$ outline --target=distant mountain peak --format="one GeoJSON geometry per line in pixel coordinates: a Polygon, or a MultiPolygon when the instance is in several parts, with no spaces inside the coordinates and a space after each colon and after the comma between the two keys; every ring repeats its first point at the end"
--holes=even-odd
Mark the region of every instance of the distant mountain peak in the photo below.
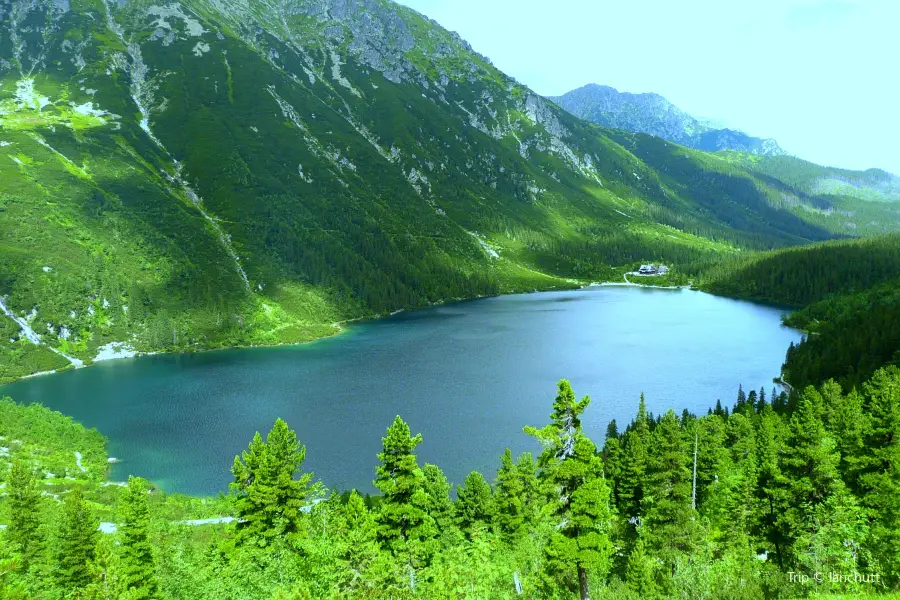
{"type": "Polygon", "coordinates": [[[561,96],[549,98],[564,109],[581,118],[608,127],[652,135],[687,146],[707,151],[734,150],[769,156],[786,154],[775,140],[754,137],[738,130],[727,128],[710,120],[697,118],[683,111],[663,97],[654,93],[634,93],[620,92],[609,85],[589,84],[561,96]]]}

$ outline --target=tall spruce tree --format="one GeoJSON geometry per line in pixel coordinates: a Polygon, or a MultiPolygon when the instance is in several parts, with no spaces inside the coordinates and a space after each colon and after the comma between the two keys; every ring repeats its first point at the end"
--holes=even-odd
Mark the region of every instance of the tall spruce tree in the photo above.
{"type": "Polygon", "coordinates": [[[747,397],[742,387],[742,384],[739,384],[739,388],[735,405],[735,410],[738,410],[744,406],[747,402],[747,397]]]}
{"type": "Polygon", "coordinates": [[[584,435],[581,424],[581,416],[591,401],[587,396],[577,402],[569,381],[563,380],[558,383],[558,392],[553,405],[550,424],[541,429],[526,426],[525,431],[540,441],[544,448],[539,460],[542,481],[546,487],[556,525],[545,548],[549,584],[579,591],[582,600],[589,599],[588,572],[593,572],[597,578],[604,578],[609,570],[613,550],[609,535],[612,524],[612,512],[610,506],[610,490],[603,476],[603,464],[592,441],[584,435]]]}
{"type": "Polygon", "coordinates": [[[433,520],[441,533],[452,531],[455,527],[456,514],[454,505],[450,495],[452,487],[442,470],[436,465],[426,463],[422,469],[424,480],[424,490],[427,496],[426,510],[433,520]]]}
{"type": "Polygon", "coordinates": [[[641,506],[644,493],[645,476],[647,465],[647,453],[650,440],[649,418],[646,409],[644,394],[641,393],[638,412],[632,428],[627,431],[623,439],[622,457],[618,485],[618,507],[622,517],[632,523],[632,533],[641,514],[641,506]]]}
{"type": "Polygon", "coordinates": [[[456,506],[458,523],[461,529],[470,533],[477,524],[486,527],[492,522],[494,514],[494,501],[493,492],[490,485],[481,473],[473,471],[466,478],[463,486],[458,486],[456,506]]]}
{"type": "Polygon", "coordinates": [[[522,485],[524,518],[526,525],[534,524],[538,519],[542,504],[541,495],[536,469],[536,464],[532,454],[527,452],[519,456],[516,463],[516,471],[522,485]]]}
{"type": "Polygon", "coordinates": [[[123,490],[120,500],[120,510],[119,517],[121,524],[118,532],[119,550],[119,578],[122,588],[127,595],[128,600],[152,600],[157,598],[158,588],[152,544],[150,538],[150,510],[148,498],[149,486],[145,480],[129,476],[128,484],[123,490]]]}
{"type": "Polygon", "coordinates": [[[900,583],[900,496],[900,368],[890,367],[876,372],[863,389],[871,422],[865,434],[865,457],[858,457],[856,463],[860,468],[860,486],[863,504],[874,514],[873,533],[874,551],[895,585],[900,583]]]}
{"type": "Polygon", "coordinates": [[[402,555],[410,561],[410,565],[428,561],[434,549],[431,543],[438,533],[434,520],[427,512],[429,498],[424,489],[424,476],[417,463],[415,449],[422,441],[421,434],[412,436],[408,425],[398,415],[383,437],[383,450],[377,455],[381,463],[376,469],[375,487],[381,491],[383,497],[377,517],[379,541],[396,555],[402,555]]]}
{"type": "Polygon", "coordinates": [[[641,599],[655,598],[658,590],[656,582],[655,563],[652,556],[648,554],[644,537],[646,530],[640,527],[632,549],[629,554],[625,574],[625,580],[628,587],[635,591],[641,599]]]}
{"type": "Polygon", "coordinates": [[[673,410],[669,410],[654,429],[651,438],[644,495],[642,501],[643,520],[650,532],[647,538],[649,548],[670,567],[674,566],[678,553],[691,551],[693,543],[692,536],[694,512],[691,505],[691,491],[692,471],[689,466],[690,462],[680,430],[680,423],[673,410]]]}
{"type": "Polygon", "coordinates": [[[703,513],[707,513],[707,501],[717,490],[721,477],[728,465],[730,458],[726,443],[727,427],[724,417],[713,413],[700,419],[696,422],[694,431],[686,430],[686,442],[692,452],[696,440],[697,450],[696,507],[703,513]]]}
{"type": "Polygon", "coordinates": [[[310,491],[311,473],[302,473],[302,465],[305,460],[306,448],[297,441],[295,432],[281,419],[277,419],[264,442],[257,431],[247,450],[234,460],[232,471],[234,478],[231,488],[235,496],[235,505],[238,517],[237,532],[237,543],[250,543],[266,546],[276,538],[299,535],[303,530],[302,517],[300,512],[310,491]]]}
{"type": "Polygon", "coordinates": [[[346,505],[342,507],[343,527],[340,532],[343,543],[340,557],[341,561],[340,584],[343,591],[352,597],[360,595],[373,597],[379,592],[376,588],[376,578],[372,572],[378,562],[380,550],[377,541],[377,525],[374,517],[366,507],[363,498],[354,490],[350,495],[346,505]]]}
{"type": "Polygon", "coordinates": [[[871,431],[872,425],[871,417],[864,408],[864,396],[856,390],[844,395],[839,385],[830,380],[823,386],[822,393],[827,405],[825,425],[830,435],[834,437],[840,456],[840,473],[853,494],[862,497],[864,493],[860,478],[872,453],[866,439],[871,431]]]}
{"type": "Polygon", "coordinates": [[[46,547],[41,525],[41,515],[42,497],[34,470],[17,457],[12,463],[7,480],[9,522],[5,537],[18,552],[20,559],[17,564],[21,571],[26,571],[40,560],[46,547]]]}
{"type": "MultiPolygon", "coordinates": [[[[827,432],[821,418],[823,414],[822,396],[810,386],[799,398],[796,409],[789,422],[788,435],[780,455],[779,467],[781,471],[778,526],[791,547],[800,535],[811,527],[810,521],[817,507],[823,503],[843,485],[838,472],[840,457],[834,440],[827,432]]],[[[791,564],[796,564],[796,549],[790,548],[791,564]]]]}
{"type": "Polygon", "coordinates": [[[509,540],[513,540],[523,533],[526,519],[526,503],[524,483],[519,475],[516,466],[513,462],[511,450],[507,447],[501,459],[501,466],[497,474],[495,489],[496,522],[502,534],[509,540]]]}
{"type": "Polygon", "coordinates": [[[84,498],[81,488],[76,487],[64,499],[59,516],[53,547],[54,568],[53,576],[58,588],[72,592],[83,590],[94,580],[92,562],[94,561],[98,535],[99,519],[95,516],[84,498]]]}
{"type": "Polygon", "coordinates": [[[784,567],[785,552],[789,542],[778,523],[780,518],[780,486],[783,479],[780,467],[780,452],[783,445],[784,428],[780,415],[776,413],[773,406],[767,405],[761,409],[757,423],[756,439],[757,459],[757,474],[756,499],[751,516],[752,521],[751,532],[756,538],[763,541],[767,553],[773,554],[780,567],[784,567]]]}
{"type": "Polygon", "coordinates": [[[602,451],[602,456],[604,467],[604,474],[612,488],[612,494],[618,506],[619,500],[618,480],[619,482],[622,466],[622,447],[615,420],[612,420],[607,429],[604,445],[602,451]]]}
{"type": "MultiPolygon", "coordinates": [[[[807,509],[803,526],[796,533],[795,549],[798,565],[808,573],[830,574],[835,573],[849,574],[862,572],[867,556],[864,545],[869,533],[869,526],[866,512],[842,483],[835,484],[835,491],[821,502],[807,509]]],[[[836,582],[830,576],[823,579],[817,587],[823,591],[863,591],[864,587],[845,582],[836,582]]]]}
{"type": "Polygon", "coordinates": [[[727,511],[731,516],[725,524],[724,530],[727,534],[726,546],[735,547],[739,555],[744,555],[750,543],[749,535],[753,519],[753,508],[758,475],[756,433],[753,422],[756,414],[752,414],[749,418],[741,414],[733,414],[728,420],[728,443],[731,461],[727,473],[728,496],[727,511]]]}

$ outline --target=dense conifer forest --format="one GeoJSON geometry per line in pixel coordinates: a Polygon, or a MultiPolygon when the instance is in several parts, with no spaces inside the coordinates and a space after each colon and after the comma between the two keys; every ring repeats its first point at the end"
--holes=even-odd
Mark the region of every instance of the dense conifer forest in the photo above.
{"type": "Polygon", "coordinates": [[[717,407],[706,415],[648,414],[642,396],[635,419],[621,430],[611,422],[605,440],[591,441],[580,426],[591,399],[578,400],[568,381],[560,380],[547,425],[524,429],[543,446],[539,456],[502,454],[495,474],[471,473],[454,492],[438,465],[419,464],[415,449],[422,441],[399,416],[387,429],[373,472],[377,496],[324,490],[304,468],[305,448],[285,422],[278,420],[265,438],[258,433],[234,463],[231,494],[213,501],[166,495],[134,477],[122,488],[101,485],[93,466],[103,462],[102,438],[56,413],[3,400],[0,433],[10,446],[1,516],[7,525],[0,538],[0,595],[5,598],[273,598],[791,598],[823,593],[883,593],[900,588],[900,369],[890,367],[877,371],[864,385],[846,394],[834,380],[808,387],[791,400],[786,393],[739,390],[732,408],[717,407]],[[57,455],[85,442],[92,448],[88,465],[67,463],[57,455]],[[212,510],[232,518],[201,525],[186,518],[209,516],[212,510]],[[48,489],[45,471],[52,466],[57,471],[48,489]],[[117,526],[97,531],[101,517],[117,526]],[[49,425],[31,428],[36,419],[49,425]]]}
{"type": "Polygon", "coordinates": [[[900,239],[895,234],[879,237],[831,242],[750,255],[721,263],[702,272],[698,278],[701,289],[720,294],[757,300],[799,309],[785,318],[785,323],[808,333],[804,342],[789,349],[784,369],[784,379],[798,389],[833,378],[848,391],[863,384],[879,367],[900,364],[900,239]]]}

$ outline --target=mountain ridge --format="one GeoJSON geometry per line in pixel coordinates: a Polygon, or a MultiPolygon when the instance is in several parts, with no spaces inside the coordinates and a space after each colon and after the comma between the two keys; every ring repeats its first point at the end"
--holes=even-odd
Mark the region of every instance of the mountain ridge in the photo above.
{"type": "Polygon", "coordinates": [[[659,94],[620,92],[613,87],[596,84],[589,84],[560,96],[552,96],[548,98],[576,116],[607,127],[648,134],[704,151],[734,150],[769,156],[787,154],[774,139],[756,138],[738,130],[714,125],[702,119],[694,117],[683,111],[659,94]]]}

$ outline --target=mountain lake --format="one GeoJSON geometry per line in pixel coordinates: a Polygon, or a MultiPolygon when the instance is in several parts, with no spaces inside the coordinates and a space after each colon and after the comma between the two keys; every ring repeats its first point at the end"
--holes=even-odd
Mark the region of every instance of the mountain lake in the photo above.
{"type": "Polygon", "coordinates": [[[330,488],[371,491],[382,436],[397,414],[425,437],[418,449],[419,462],[439,464],[453,484],[461,484],[468,472],[478,470],[492,481],[504,450],[539,452],[539,447],[521,428],[547,424],[558,379],[569,378],[577,395],[593,399],[583,418],[585,430],[600,447],[611,418],[622,428],[634,417],[642,391],[649,410],[658,415],[671,408],[703,414],[719,400],[730,408],[741,383],[746,391],[763,387],[769,396],[790,343],[800,341],[801,333],[780,324],[782,309],[681,289],[657,289],[621,286],[596,286],[573,291],[513,295],[460,302],[350,325],[343,334],[300,346],[224,350],[180,355],[155,355],[98,363],[88,368],[29,379],[0,387],[0,394],[24,403],[39,402],[102,432],[109,438],[109,454],[120,460],[111,467],[111,480],[121,480],[132,474],[148,478],[167,491],[206,495],[227,491],[233,457],[245,449],[257,430],[265,434],[278,416],[285,419],[308,449],[304,467],[330,488]]]}

